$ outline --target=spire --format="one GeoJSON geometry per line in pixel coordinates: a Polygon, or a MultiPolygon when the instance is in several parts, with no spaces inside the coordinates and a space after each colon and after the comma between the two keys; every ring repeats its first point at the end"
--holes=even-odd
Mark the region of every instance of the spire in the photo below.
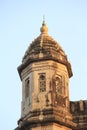
{"type": "Polygon", "coordinates": [[[45,17],[43,15],[43,21],[41,29],[40,27],[41,34],[47,34],[48,32],[48,27],[46,25],[45,21],[45,17]]]}

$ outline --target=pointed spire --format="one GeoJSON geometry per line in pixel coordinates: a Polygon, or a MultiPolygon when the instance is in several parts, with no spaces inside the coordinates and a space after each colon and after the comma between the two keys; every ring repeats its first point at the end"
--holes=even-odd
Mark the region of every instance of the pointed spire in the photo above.
{"type": "Polygon", "coordinates": [[[43,15],[43,21],[45,21],[45,15],[43,15]]]}
{"type": "Polygon", "coordinates": [[[45,17],[43,15],[43,21],[41,29],[40,27],[41,34],[45,34],[48,33],[48,27],[46,25],[45,21],[45,17]]]}

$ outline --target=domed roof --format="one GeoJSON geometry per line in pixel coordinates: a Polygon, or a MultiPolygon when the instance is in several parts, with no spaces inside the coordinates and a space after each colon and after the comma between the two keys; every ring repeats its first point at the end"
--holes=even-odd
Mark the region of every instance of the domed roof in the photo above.
{"type": "Polygon", "coordinates": [[[50,36],[48,34],[48,29],[46,25],[45,21],[43,21],[42,26],[40,29],[41,33],[30,45],[26,51],[22,61],[21,67],[20,65],[18,69],[19,73],[21,73],[22,69],[26,66],[32,62],[44,60],[53,60],[57,62],[61,63],[67,66],[69,74],[69,77],[73,76],[72,75],[71,67],[69,61],[68,63],[67,57],[61,46],[50,36]]]}

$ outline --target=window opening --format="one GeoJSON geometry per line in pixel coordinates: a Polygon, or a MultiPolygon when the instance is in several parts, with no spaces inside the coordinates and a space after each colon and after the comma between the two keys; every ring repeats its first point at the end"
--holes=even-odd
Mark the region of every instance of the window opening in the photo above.
{"type": "Polygon", "coordinates": [[[42,92],[46,91],[46,75],[44,74],[40,74],[39,79],[39,88],[40,92],[42,92]]]}
{"type": "Polygon", "coordinates": [[[29,89],[30,85],[29,87],[30,82],[28,77],[25,81],[25,97],[26,99],[29,95],[29,91],[30,87],[29,89]]]}

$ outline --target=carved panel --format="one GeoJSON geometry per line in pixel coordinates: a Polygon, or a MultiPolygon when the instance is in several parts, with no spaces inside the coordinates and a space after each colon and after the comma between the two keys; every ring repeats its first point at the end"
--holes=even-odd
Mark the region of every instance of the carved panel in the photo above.
{"type": "Polygon", "coordinates": [[[57,95],[57,105],[59,105],[63,107],[67,106],[66,105],[66,97],[60,96],[62,95],[57,95]]]}
{"type": "Polygon", "coordinates": [[[60,95],[61,93],[62,95],[62,77],[61,76],[56,74],[57,75],[53,76],[53,85],[55,88],[56,94],[60,95]]]}
{"type": "Polygon", "coordinates": [[[52,82],[52,97],[53,103],[54,105],[58,105],[64,107],[66,106],[66,98],[63,91],[64,91],[64,86],[61,84],[65,84],[62,82],[62,76],[57,74],[56,73],[53,77],[52,82]]]}

